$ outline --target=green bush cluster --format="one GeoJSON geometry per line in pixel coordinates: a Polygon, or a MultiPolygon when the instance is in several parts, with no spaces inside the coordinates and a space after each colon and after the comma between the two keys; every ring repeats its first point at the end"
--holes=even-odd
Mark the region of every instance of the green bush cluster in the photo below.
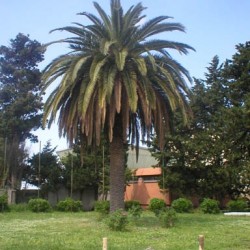
{"type": "Polygon", "coordinates": [[[170,228],[168,227],[173,227],[177,219],[176,210],[171,207],[166,207],[166,208],[162,210],[159,214],[159,218],[160,222],[161,223],[163,227],[170,228]]]}
{"type": "Polygon", "coordinates": [[[140,218],[143,210],[142,209],[140,206],[137,206],[135,205],[131,207],[128,211],[128,215],[133,218],[136,219],[140,218]]]}
{"type": "Polygon", "coordinates": [[[220,212],[219,206],[219,202],[217,200],[206,198],[205,197],[200,205],[200,208],[204,213],[209,214],[216,214],[220,212]]]}
{"type": "Polygon", "coordinates": [[[9,211],[8,200],[7,194],[6,193],[2,195],[0,195],[0,212],[2,212],[9,211]]]}
{"type": "Polygon", "coordinates": [[[110,202],[106,200],[102,200],[104,201],[96,201],[94,204],[94,210],[99,213],[103,215],[107,215],[109,213],[110,207],[110,202]]]}
{"type": "Polygon", "coordinates": [[[81,201],[77,200],[73,200],[72,198],[65,198],[67,199],[58,202],[56,208],[58,211],[67,212],[78,212],[82,210],[82,206],[81,201]]]}
{"type": "Polygon", "coordinates": [[[127,225],[128,225],[128,219],[127,215],[123,210],[119,209],[114,212],[110,214],[106,221],[107,224],[110,229],[114,231],[123,231],[125,230],[127,225]]]}
{"type": "Polygon", "coordinates": [[[175,209],[172,207],[167,207],[165,201],[162,199],[156,198],[152,198],[150,201],[148,209],[154,213],[157,218],[158,216],[159,221],[163,227],[169,228],[170,227],[174,226],[175,222],[177,219],[177,217],[175,209]]]}
{"type": "Polygon", "coordinates": [[[140,202],[135,200],[128,200],[130,201],[125,201],[125,211],[128,211],[128,214],[131,218],[136,219],[140,218],[140,217],[142,213],[142,209],[140,205],[140,202]]]}
{"type": "Polygon", "coordinates": [[[156,198],[152,198],[150,201],[148,209],[153,212],[156,216],[159,216],[160,212],[165,208],[166,208],[166,204],[164,200],[162,199],[156,198]]]}
{"type": "Polygon", "coordinates": [[[232,200],[227,203],[227,209],[232,212],[242,212],[246,211],[247,207],[247,202],[241,199],[237,199],[239,200],[232,200]]]}
{"type": "Polygon", "coordinates": [[[175,200],[174,200],[171,205],[171,206],[176,212],[181,213],[187,213],[192,211],[193,207],[193,205],[191,201],[185,198],[179,198],[175,200]]]}
{"type": "Polygon", "coordinates": [[[50,206],[48,201],[44,199],[40,198],[35,198],[37,199],[30,199],[28,203],[28,207],[31,211],[36,212],[47,212],[51,211],[51,206],[50,206]]]}
{"type": "Polygon", "coordinates": [[[128,200],[130,201],[125,201],[125,210],[128,211],[133,207],[140,207],[140,202],[135,200],[128,200]]]}

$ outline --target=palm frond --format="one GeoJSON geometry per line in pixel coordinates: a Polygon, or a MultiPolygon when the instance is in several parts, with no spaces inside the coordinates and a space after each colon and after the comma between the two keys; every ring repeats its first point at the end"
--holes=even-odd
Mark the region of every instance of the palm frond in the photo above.
{"type": "Polygon", "coordinates": [[[113,33],[112,31],[113,36],[112,39],[115,40],[119,41],[120,39],[120,35],[123,29],[123,10],[122,8],[119,0],[111,0],[111,13],[112,29],[113,33]]]}
{"type": "Polygon", "coordinates": [[[115,59],[116,64],[119,71],[123,71],[126,61],[127,55],[128,55],[128,51],[127,48],[122,49],[120,52],[120,50],[116,50],[114,51],[115,59]]]}
{"type": "Polygon", "coordinates": [[[192,47],[186,44],[172,41],[154,40],[150,41],[152,42],[145,42],[143,45],[151,50],[151,46],[153,50],[154,45],[155,46],[157,50],[164,49],[174,49],[181,53],[186,54],[184,55],[188,54],[189,50],[191,50],[195,51],[196,50],[192,47]]]}
{"type": "Polygon", "coordinates": [[[90,101],[93,97],[93,93],[96,86],[97,81],[99,73],[102,67],[105,63],[107,59],[108,58],[101,58],[103,59],[97,58],[95,58],[92,63],[90,70],[90,82],[89,82],[83,97],[82,116],[83,120],[86,114],[90,101]]]}
{"type": "Polygon", "coordinates": [[[133,58],[133,59],[136,64],[138,68],[138,70],[142,76],[146,76],[147,74],[147,68],[146,63],[143,57],[139,57],[137,58],[133,58]]]}
{"type": "Polygon", "coordinates": [[[138,32],[136,36],[136,40],[141,41],[145,40],[146,36],[147,38],[149,33],[155,30],[156,23],[157,24],[167,19],[172,18],[168,16],[159,16],[157,17],[152,19],[148,21],[144,24],[138,29],[138,32]]]}
{"type": "Polygon", "coordinates": [[[104,25],[110,36],[111,37],[112,28],[111,21],[107,14],[105,12],[100,6],[97,2],[94,2],[94,6],[98,12],[104,24],[104,25]]]}
{"type": "Polygon", "coordinates": [[[54,29],[49,32],[51,33],[57,31],[66,31],[73,34],[84,37],[86,33],[85,28],[85,26],[83,26],[79,28],[80,27],[70,26],[64,26],[66,27],[58,28],[54,29]]]}
{"type": "Polygon", "coordinates": [[[128,70],[129,71],[124,71],[122,72],[122,76],[123,82],[125,86],[127,94],[130,107],[131,111],[131,112],[135,113],[137,108],[138,97],[137,92],[137,75],[134,71],[128,70]]]}
{"type": "Polygon", "coordinates": [[[96,25],[98,26],[102,26],[102,22],[99,18],[92,14],[87,12],[81,12],[79,13],[78,14],[78,15],[82,15],[85,16],[90,20],[96,25]]]}
{"type": "Polygon", "coordinates": [[[100,42],[100,51],[103,55],[107,55],[109,53],[110,47],[116,42],[112,40],[108,40],[104,38],[102,38],[100,42]]]}
{"type": "Polygon", "coordinates": [[[141,3],[139,3],[135,6],[131,6],[127,12],[125,13],[124,18],[124,28],[125,30],[131,27],[133,27],[137,25],[142,19],[146,17],[145,15],[142,15],[143,10],[147,9],[144,7],[143,7],[141,3]]]}

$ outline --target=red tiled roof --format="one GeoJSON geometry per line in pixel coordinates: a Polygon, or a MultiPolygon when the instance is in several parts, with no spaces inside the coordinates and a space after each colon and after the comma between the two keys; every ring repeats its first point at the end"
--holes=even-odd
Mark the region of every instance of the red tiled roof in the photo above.
{"type": "Polygon", "coordinates": [[[158,167],[154,168],[150,167],[152,168],[139,168],[136,170],[134,175],[137,176],[150,176],[161,175],[161,168],[158,167]]]}

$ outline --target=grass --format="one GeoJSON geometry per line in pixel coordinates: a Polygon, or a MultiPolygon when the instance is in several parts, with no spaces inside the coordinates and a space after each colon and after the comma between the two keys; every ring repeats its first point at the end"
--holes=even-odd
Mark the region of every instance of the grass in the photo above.
{"type": "Polygon", "coordinates": [[[205,250],[250,250],[250,216],[239,216],[209,215],[196,213],[192,214],[178,214],[178,220],[176,224],[173,228],[162,228],[153,213],[148,212],[144,212],[142,217],[138,220],[130,223],[126,232],[114,232],[109,230],[103,221],[98,221],[96,212],[63,213],[61,212],[41,213],[25,212],[14,212],[0,213],[0,250],[25,250],[29,249],[44,250],[83,250],[95,250],[102,249],[102,237],[108,237],[108,250],[143,250],[147,249],[156,250],[198,250],[198,235],[203,234],[205,237],[205,250]]]}

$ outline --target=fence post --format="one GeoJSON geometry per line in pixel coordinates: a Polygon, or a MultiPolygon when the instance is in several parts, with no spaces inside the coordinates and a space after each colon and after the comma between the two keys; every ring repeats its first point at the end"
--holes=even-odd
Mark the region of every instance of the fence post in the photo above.
{"type": "Polygon", "coordinates": [[[199,250],[204,250],[204,235],[199,235],[198,239],[199,243],[199,250]]]}
{"type": "Polygon", "coordinates": [[[108,250],[107,238],[105,236],[103,239],[103,250],[108,250]]]}

